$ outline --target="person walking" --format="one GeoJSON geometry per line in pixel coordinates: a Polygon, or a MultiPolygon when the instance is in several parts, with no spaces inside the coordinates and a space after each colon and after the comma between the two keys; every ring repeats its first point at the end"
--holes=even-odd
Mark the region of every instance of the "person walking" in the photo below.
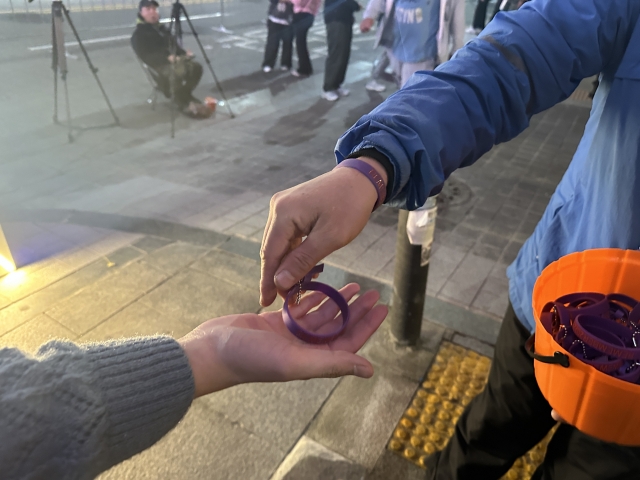
{"type": "Polygon", "coordinates": [[[322,0],[293,0],[293,16],[292,27],[298,59],[298,69],[291,69],[291,74],[296,77],[304,77],[309,76],[313,73],[313,69],[308,51],[307,40],[308,31],[312,27],[315,17],[319,11],[322,0]]]}
{"type": "Polygon", "coordinates": [[[454,53],[464,45],[465,17],[465,0],[441,0],[440,11],[440,17],[438,37],[438,64],[443,63],[451,58],[454,53]]]}
{"type": "Polygon", "coordinates": [[[359,11],[361,7],[356,0],[325,0],[324,17],[327,35],[328,53],[325,64],[325,71],[322,98],[331,101],[336,101],[342,96],[347,96],[351,92],[341,86],[345,78],[350,55],[354,20],[354,12],[359,11]]]}
{"type": "Polygon", "coordinates": [[[291,25],[293,17],[293,4],[287,0],[271,0],[268,11],[267,26],[268,31],[262,68],[264,73],[268,73],[272,71],[275,65],[281,42],[282,44],[282,51],[280,63],[282,71],[286,71],[291,69],[292,63],[292,30],[291,25]]]}
{"type": "MultiPolygon", "coordinates": [[[[390,66],[393,68],[390,49],[393,45],[393,0],[369,0],[365,9],[359,28],[362,33],[366,33],[370,31],[375,23],[378,22],[376,37],[374,44],[374,50],[379,46],[383,47],[382,51],[374,62],[371,73],[371,79],[365,86],[366,90],[377,92],[382,92],[386,90],[386,86],[380,82],[386,69],[390,66]]],[[[395,74],[394,68],[394,77],[398,77],[395,74]]]]}
{"type": "Polygon", "coordinates": [[[395,0],[393,5],[395,26],[392,51],[401,85],[404,86],[411,76],[416,72],[422,70],[431,70],[435,69],[438,53],[438,44],[437,39],[440,22],[440,0],[395,0]]]}
{"type": "MultiPolygon", "coordinates": [[[[640,1],[634,0],[531,0],[515,11],[498,15],[479,36],[433,72],[418,72],[407,85],[355,124],[336,144],[335,153],[338,163],[352,157],[366,165],[362,169],[339,168],[274,196],[262,246],[261,305],[270,305],[278,292],[286,291],[319,261],[355,239],[367,223],[373,207],[381,201],[413,210],[440,191],[446,179],[458,168],[469,166],[497,144],[513,139],[529,126],[531,117],[567,99],[583,80],[600,72],[600,83],[581,142],[534,231],[507,270],[510,303],[501,324],[488,381],[483,391],[466,406],[445,449],[427,459],[425,478],[431,480],[500,479],[514,462],[538,443],[557,425],[558,417],[540,391],[534,375],[534,361],[523,346],[535,329],[532,302],[533,285],[544,268],[565,255],[590,249],[603,248],[639,249],[640,245],[640,128],[640,1]]],[[[586,435],[571,425],[560,423],[548,446],[543,462],[531,478],[538,480],[628,480],[640,478],[640,448],[608,443],[586,435]]]]}

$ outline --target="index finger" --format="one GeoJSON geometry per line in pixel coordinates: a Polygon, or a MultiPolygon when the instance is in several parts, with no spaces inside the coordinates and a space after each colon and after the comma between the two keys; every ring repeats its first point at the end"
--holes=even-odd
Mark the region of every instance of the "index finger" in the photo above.
{"type": "Polygon", "coordinates": [[[273,199],[272,199],[269,216],[263,237],[260,253],[261,261],[260,302],[262,306],[269,306],[275,300],[277,293],[274,277],[277,269],[280,265],[282,260],[291,249],[292,244],[295,240],[295,229],[292,223],[283,222],[277,218],[275,212],[273,199]]]}

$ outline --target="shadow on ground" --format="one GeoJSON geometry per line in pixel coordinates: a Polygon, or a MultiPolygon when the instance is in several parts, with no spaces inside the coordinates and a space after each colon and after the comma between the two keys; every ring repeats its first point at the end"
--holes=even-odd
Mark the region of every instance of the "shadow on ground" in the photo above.
{"type": "Polygon", "coordinates": [[[283,116],[263,134],[264,144],[271,145],[294,146],[302,144],[315,137],[317,131],[327,120],[325,116],[332,108],[336,102],[329,102],[323,99],[318,99],[312,106],[307,109],[288,115],[283,116]]]}

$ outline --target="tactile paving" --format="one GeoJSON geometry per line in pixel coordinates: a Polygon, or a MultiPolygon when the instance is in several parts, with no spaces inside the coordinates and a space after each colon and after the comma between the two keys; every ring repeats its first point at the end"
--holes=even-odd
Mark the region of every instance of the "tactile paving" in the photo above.
{"type": "MultiPolygon", "coordinates": [[[[443,342],[423,382],[396,427],[387,447],[412,463],[424,468],[427,457],[444,447],[454,432],[454,427],[465,406],[482,390],[487,380],[490,366],[490,359],[471,350],[447,342],[443,342]]],[[[543,459],[547,444],[552,432],[544,440],[521,458],[517,460],[512,468],[503,478],[510,480],[528,479],[543,459]]]]}

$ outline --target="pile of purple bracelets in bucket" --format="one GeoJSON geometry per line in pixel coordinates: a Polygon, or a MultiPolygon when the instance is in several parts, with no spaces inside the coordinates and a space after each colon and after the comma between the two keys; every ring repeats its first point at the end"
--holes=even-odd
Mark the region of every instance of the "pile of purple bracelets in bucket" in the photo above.
{"type": "Polygon", "coordinates": [[[566,295],[546,304],[543,309],[540,319],[546,330],[552,335],[556,342],[576,358],[615,378],[633,383],[640,383],[640,303],[631,297],[620,294],[605,294],[585,292],[566,295]]]}

